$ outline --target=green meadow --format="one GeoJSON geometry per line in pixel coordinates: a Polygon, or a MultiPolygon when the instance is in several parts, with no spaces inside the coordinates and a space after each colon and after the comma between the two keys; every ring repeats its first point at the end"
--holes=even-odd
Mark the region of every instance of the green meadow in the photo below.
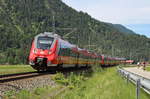
{"type": "Polygon", "coordinates": [[[36,70],[32,69],[32,67],[28,65],[0,65],[0,75],[5,74],[19,73],[26,72],[32,72],[36,70]]]}

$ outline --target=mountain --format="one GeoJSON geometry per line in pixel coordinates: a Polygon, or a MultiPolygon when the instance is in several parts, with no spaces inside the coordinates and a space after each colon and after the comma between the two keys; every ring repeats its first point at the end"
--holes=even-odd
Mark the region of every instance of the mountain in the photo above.
{"type": "Polygon", "coordinates": [[[129,34],[135,34],[133,31],[120,24],[113,24],[113,26],[121,32],[129,34]]]}
{"type": "Polygon", "coordinates": [[[53,24],[55,20],[56,32],[65,39],[75,44],[88,49],[104,54],[121,57],[130,58],[138,61],[141,60],[150,60],[150,39],[144,36],[138,35],[128,31],[124,27],[116,25],[111,25],[107,23],[97,20],[93,18],[86,13],[80,11],[79,12],[72,8],[68,6],[60,0],[0,0],[0,64],[22,64],[27,63],[27,59],[29,52],[32,40],[34,36],[42,32],[49,31],[53,31],[53,24]],[[93,45],[90,47],[87,45],[93,45]]]}
{"type": "Polygon", "coordinates": [[[135,32],[142,35],[145,34],[143,35],[148,35],[146,36],[150,38],[150,29],[149,31],[150,24],[126,24],[125,26],[130,28],[133,29],[131,28],[135,29],[135,32]]]}

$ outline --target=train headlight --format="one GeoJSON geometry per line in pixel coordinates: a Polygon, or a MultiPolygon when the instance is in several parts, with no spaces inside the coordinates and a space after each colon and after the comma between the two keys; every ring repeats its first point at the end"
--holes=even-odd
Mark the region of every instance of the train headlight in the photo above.
{"type": "Polygon", "coordinates": [[[50,49],[48,52],[48,54],[52,54],[52,50],[50,49]]]}
{"type": "Polygon", "coordinates": [[[49,51],[48,54],[51,54],[53,52],[49,51]]]}
{"type": "Polygon", "coordinates": [[[34,48],[33,53],[36,54],[37,52],[36,48],[35,50],[34,48]]]}

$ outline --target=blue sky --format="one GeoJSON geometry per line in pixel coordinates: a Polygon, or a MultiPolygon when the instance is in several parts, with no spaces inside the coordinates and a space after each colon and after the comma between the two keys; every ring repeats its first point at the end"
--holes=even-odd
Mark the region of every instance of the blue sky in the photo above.
{"type": "Polygon", "coordinates": [[[115,24],[122,24],[127,27],[131,29],[137,33],[141,34],[146,35],[149,37],[150,37],[150,0],[61,0],[63,1],[68,5],[77,10],[80,11],[86,12],[93,17],[101,21],[114,23],[115,24]]]}

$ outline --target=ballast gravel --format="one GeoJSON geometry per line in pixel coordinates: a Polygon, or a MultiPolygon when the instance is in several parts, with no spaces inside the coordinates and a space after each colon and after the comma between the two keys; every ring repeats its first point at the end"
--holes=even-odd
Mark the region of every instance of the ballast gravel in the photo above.
{"type": "Polygon", "coordinates": [[[46,75],[45,75],[29,78],[23,79],[11,81],[9,82],[5,82],[1,83],[0,81],[0,96],[2,96],[6,93],[5,92],[9,91],[13,91],[17,92],[21,90],[31,90],[38,87],[42,87],[47,85],[50,86],[54,87],[56,86],[55,82],[51,79],[52,75],[48,74],[46,75]]]}

